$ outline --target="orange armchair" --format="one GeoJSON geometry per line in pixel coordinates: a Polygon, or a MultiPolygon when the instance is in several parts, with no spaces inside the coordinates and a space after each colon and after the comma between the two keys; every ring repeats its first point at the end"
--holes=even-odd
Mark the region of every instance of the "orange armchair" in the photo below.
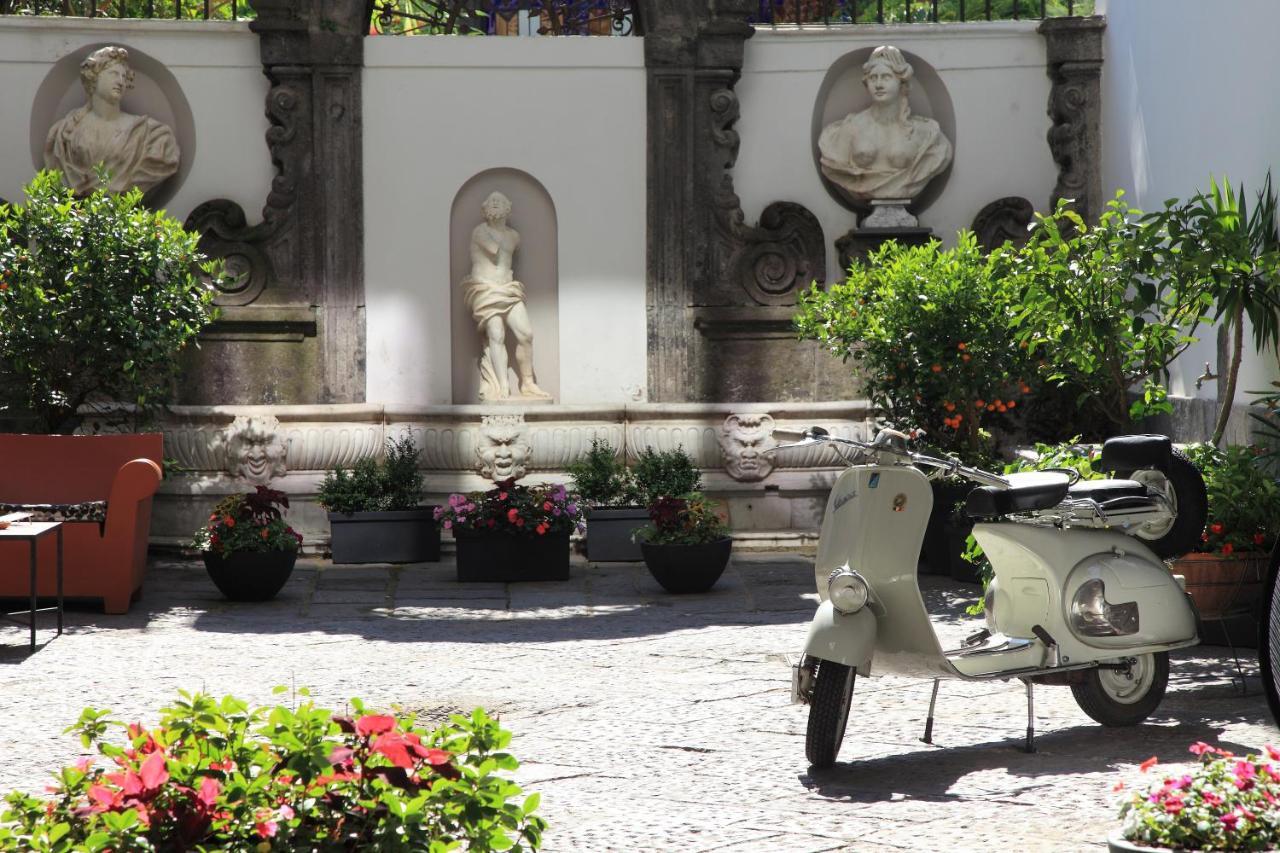
{"type": "MultiPolygon", "coordinates": [[[[125,613],[140,593],[145,574],[152,499],[160,481],[163,443],[161,434],[96,435],[84,436],[0,434],[0,503],[63,504],[107,500],[105,521],[64,521],[64,593],[67,598],[101,598],[106,613],[125,613]]],[[[0,598],[27,596],[27,543],[0,543],[0,598]]],[[[41,543],[38,554],[38,595],[56,595],[56,552],[52,538],[41,543]]]]}

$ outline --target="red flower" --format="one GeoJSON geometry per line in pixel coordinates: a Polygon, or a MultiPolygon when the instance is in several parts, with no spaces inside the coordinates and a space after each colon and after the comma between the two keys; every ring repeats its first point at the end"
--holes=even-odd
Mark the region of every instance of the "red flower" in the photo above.
{"type": "Polygon", "coordinates": [[[1189,748],[1189,750],[1193,755],[1202,756],[1207,753],[1211,753],[1215,752],[1214,747],[1202,741],[1194,742],[1189,748]]]}
{"type": "Polygon", "coordinates": [[[1264,747],[1270,759],[1280,761],[1280,750],[1270,744],[1266,744],[1264,747]]]}
{"type": "Polygon", "coordinates": [[[365,715],[356,721],[356,732],[362,736],[368,736],[372,734],[380,734],[391,731],[395,726],[395,718],[387,715],[365,715]]]}
{"type": "Polygon", "coordinates": [[[1223,524],[1214,522],[1216,523],[1209,525],[1209,529],[1213,534],[1218,535],[1222,533],[1224,529],[1223,524]]]}
{"type": "Polygon", "coordinates": [[[1222,547],[1221,552],[1223,556],[1230,556],[1234,550],[1234,546],[1230,543],[1224,543],[1222,547]]]}
{"type": "Polygon", "coordinates": [[[159,788],[163,783],[169,779],[165,757],[162,752],[153,752],[142,766],[140,772],[141,782],[146,790],[153,791],[159,788]]]}
{"type": "Polygon", "coordinates": [[[1264,533],[1258,532],[1253,535],[1252,540],[1254,544],[1259,546],[1263,545],[1266,537],[1264,533]]]}
{"type": "Polygon", "coordinates": [[[1140,763],[1139,768],[1141,772],[1145,773],[1158,763],[1157,757],[1153,756],[1140,763]]]}
{"type": "Polygon", "coordinates": [[[1212,806],[1218,806],[1223,803],[1223,799],[1211,790],[1203,790],[1201,794],[1203,801],[1212,806]]]}
{"type": "Polygon", "coordinates": [[[551,502],[548,501],[544,502],[542,507],[544,511],[549,511],[553,508],[551,502]]]}
{"type": "Polygon", "coordinates": [[[390,760],[398,767],[409,769],[413,767],[415,758],[428,758],[429,751],[421,745],[419,737],[415,734],[410,733],[406,734],[393,732],[380,735],[374,745],[374,751],[379,752],[390,760]]]}
{"type": "Polygon", "coordinates": [[[200,789],[197,795],[197,800],[202,806],[211,807],[215,804],[217,797],[221,790],[219,782],[211,777],[206,776],[202,780],[200,789]]]}
{"type": "Polygon", "coordinates": [[[1167,813],[1172,814],[1177,814],[1184,809],[1184,802],[1179,796],[1171,796],[1164,802],[1164,808],[1167,813]]]}
{"type": "Polygon", "coordinates": [[[1234,831],[1239,818],[1239,816],[1233,812],[1219,817],[1220,820],[1228,831],[1234,831]]]}
{"type": "Polygon", "coordinates": [[[516,508],[512,508],[508,510],[507,515],[508,521],[511,523],[516,523],[519,516],[519,512],[516,508]]]}

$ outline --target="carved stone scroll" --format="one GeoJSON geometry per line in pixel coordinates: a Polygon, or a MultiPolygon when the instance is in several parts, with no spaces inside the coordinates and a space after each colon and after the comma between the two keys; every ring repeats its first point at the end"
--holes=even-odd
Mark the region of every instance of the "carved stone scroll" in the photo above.
{"type": "Polygon", "coordinates": [[[975,234],[978,244],[989,252],[1008,242],[1020,246],[1028,240],[1028,228],[1034,217],[1034,209],[1030,200],[1017,196],[1001,198],[986,205],[979,211],[972,224],[971,229],[975,234]]]}
{"type": "Polygon", "coordinates": [[[1071,199],[1075,209],[1086,222],[1095,222],[1104,204],[1101,187],[1101,102],[1100,81],[1103,53],[1104,18],[1096,16],[1087,18],[1048,18],[1040,24],[1038,30],[1046,39],[1048,74],[1052,81],[1048,109],[1053,124],[1047,136],[1052,156],[1060,169],[1050,206],[1054,207],[1059,199],[1071,199]]]}

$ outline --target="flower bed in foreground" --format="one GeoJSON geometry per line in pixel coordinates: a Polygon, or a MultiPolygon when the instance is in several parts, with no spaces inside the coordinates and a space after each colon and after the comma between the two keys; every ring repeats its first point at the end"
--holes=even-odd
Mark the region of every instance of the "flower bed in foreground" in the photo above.
{"type": "Polygon", "coordinates": [[[371,713],[355,698],[350,716],[316,707],[303,690],[301,705],[252,708],[237,698],[181,693],[153,729],[111,720],[108,712],[87,708],[69,729],[100,754],[59,771],[45,798],[15,792],[9,795],[0,822],[0,851],[277,850],[482,851],[538,849],[545,822],[535,815],[538,794],[517,801],[522,789],[500,773],[514,770],[519,762],[504,750],[512,736],[480,709],[431,730],[416,726],[412,716],[371,713]],[[123,746],[108,742],[107,735],[118,728],[127,735],[123,746]]]}

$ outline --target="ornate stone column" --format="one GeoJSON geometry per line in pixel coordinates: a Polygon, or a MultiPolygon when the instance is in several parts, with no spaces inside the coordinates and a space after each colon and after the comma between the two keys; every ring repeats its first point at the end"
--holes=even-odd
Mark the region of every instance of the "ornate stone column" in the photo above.
{"type": "Polygon", "coordinates": [[[1103,34],[1106,18],[1096,16],[1085,18],[1047,18],[1040,24],[1038,30],[1046,39],[1048,73],[1052,81],[1048,112],[1053,122],[1047,137],[1053,158],[1059,167],[1059,175],[1050,204],[1051,209],[1061,198],[1074,199],[1074,208],[1088,222],[1096,221],[1106,201],[1101,189],[1101,107],[1100,78],[1103,59],[1103,34]]]}
{"type": "Polygon", "coordinates": [[[265,142],[277,171],[259,223],[249,226],[242,208],[225,198],[207,202],[192,212],[186,224],[203,232],[202,246],[208,254],[225,258],[238,279],[219,296],[224,317],[202,337],[202,349],[190,365],[196,380],[184,384],[182,403],[333,403],[365,400],[365,345],[361,117],[361,71],[367,14],[363,0],[252,0],[258,17],[249,26],[258,35],[264,72],[271,84],[265,111],[271,123],[265,142]]]}
{"type": "Polygon", "coordinates": [[[825,249],[821,226],[811,212],[796,203],[776,202],[765,208],[758,225],[748,225],[732,180],[740,140],[734,128],[740,108],[734,88],[741,74],[745,43],[755,32],[746,20],[758,7],[756,0],[641,0],[648,78],[648,297],[649,393],[652,401],[813,400],[851,396],[850,372],[808,344],[795,341],[790,322],[799,290],[825,278],[825,249]]]}

